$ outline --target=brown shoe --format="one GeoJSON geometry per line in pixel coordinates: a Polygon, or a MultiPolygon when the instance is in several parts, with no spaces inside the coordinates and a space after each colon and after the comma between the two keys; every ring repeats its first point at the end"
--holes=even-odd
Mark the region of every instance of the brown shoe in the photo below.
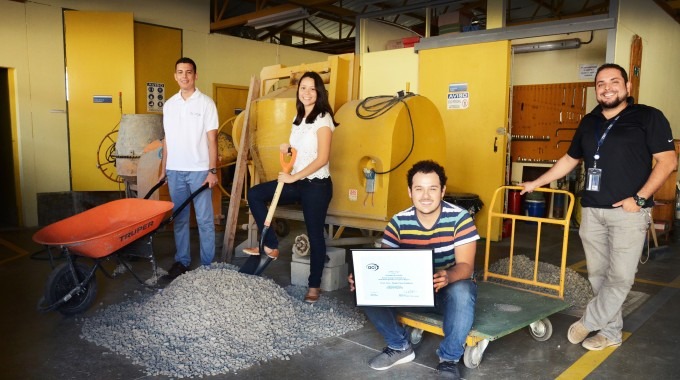
{"type": "MultiPolygon", "coordinates": [[[[264,248],[264,249],[267,256],[275,260],[278,258],[279,254],[279,250],[277,249],[271,249],[267,247],[264,248]]],[[[249,248],[245,248],[244,247],[243,252],[249,255],[260,255],[260,252],[258,247],[251,247],[249,248]]]]}
{"type": "Polygon", "coordinates": [[[615,342],[610,340],[603,335],[599,333],[592,337],[588,338],[583,341],[582,346],[587,349],[593,351],[597,351],[602,350],[608,347],[617,347],[621,345],[621,342],[615,342]]]}
{"type": "Polygon", "coordinates": [[[318,301],[321,292],[320,288],[309,288],[307,293],[304,299],[305,302],[308,303],[312,304],[318,301]]]}
{"type": "Polygon", "coordinates": [[[570,327],[568,331],[568,339],[572,344],[576,344],[580,343],[587,337],[590,332],[583,324],[580,319],[577,322],[573,323],[570,327]]]}

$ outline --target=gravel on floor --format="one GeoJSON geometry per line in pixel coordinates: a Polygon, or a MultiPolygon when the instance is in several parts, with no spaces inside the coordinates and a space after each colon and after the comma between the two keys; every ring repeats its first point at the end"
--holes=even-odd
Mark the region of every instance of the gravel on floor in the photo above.
{"type": "Polygon", "coordinates": [[[331,297],[323,297],[313,306],[302,301],[307,288],[294,286],[283,288],[270,279],[238,273],[238,268],[230,264],[214,263],[210,267],[197,269],[180,276],[164,288],[153,292],[140,292],[129,300],[101,309],[92,315],[82,318],[81,338],[125,356],[136,364],[144,366],[148,375],[161,375],[178,378],[235,373],[258,363],[274,360],[289,360],[291,356],[300,354],[301,350],[326,338],[337,336],[362,327],[366,321],[364,315],[357,309],[331,297]]]}

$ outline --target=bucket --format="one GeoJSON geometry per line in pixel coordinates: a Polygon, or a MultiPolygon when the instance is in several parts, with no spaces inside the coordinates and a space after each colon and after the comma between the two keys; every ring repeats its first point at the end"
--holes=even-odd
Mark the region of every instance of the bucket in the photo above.
{"type": "MultiPolygon", "coordinates": [[[[545,215],[545,200],[525,200],[525,216],[538,217],[543,218],[545,215]]],[[[526,222],[529,224],[538,224],[535,222],[526,222]]]]}
{"type": "Polygon", "coordinates": [[[566,195],[557,193],[553,195],[553,217],[556,218],[563,218],[564,216],[565,201],[566,195]]]}

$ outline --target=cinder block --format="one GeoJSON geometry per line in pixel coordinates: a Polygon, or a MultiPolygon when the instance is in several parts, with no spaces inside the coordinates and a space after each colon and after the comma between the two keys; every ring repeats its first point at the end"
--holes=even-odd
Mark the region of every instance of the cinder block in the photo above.
{"type": "MultiPolygon", "coordinates": [[[[322,278],[320,287],[322,291],[331,291],[343,288],[348,285],[347,281],[348,269],[348,263],[342,265],[331,267],[324,267],[322,274],[322,278]]],[[[293,261],[291,264],[291,284],[299,286],[308,286],[309,268],[309,264],[293,261]]]]}
{"type": "MultiPolygon", "coordinates": [[[[344,248],[338,247],[327,247],[326,254],[329,259],[324,265],[325,267],[330,268],[343,265],[346,261],[345,259],[346,251],[344,248]]],[[[310,256],[300,256],[294,253],[292,255],[292,261],[302,263],[309,265],[310,261],[310,256]]]]}

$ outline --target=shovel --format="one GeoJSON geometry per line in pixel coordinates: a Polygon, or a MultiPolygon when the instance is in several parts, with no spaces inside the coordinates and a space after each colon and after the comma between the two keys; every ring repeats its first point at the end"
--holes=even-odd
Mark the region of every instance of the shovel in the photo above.
{"type": "MultiPolygon", "coordinates": [[[[259,248],[260,256],[250,256],[242,266],[238,272],[249,274],[260,275],[274,259],[270,257],[265,253],[264,244],[265,237],[270,227],[280,195],[282,191],[284,184],[283,182],[278,182],[261,233],[259,248]]],[[[280,152],[280,162],[283,172],[289,174],[292,170],[297,154],[297,149],[291,148],[291,156],[288,162],[285,161],[286,154],[280,152]]]]}

